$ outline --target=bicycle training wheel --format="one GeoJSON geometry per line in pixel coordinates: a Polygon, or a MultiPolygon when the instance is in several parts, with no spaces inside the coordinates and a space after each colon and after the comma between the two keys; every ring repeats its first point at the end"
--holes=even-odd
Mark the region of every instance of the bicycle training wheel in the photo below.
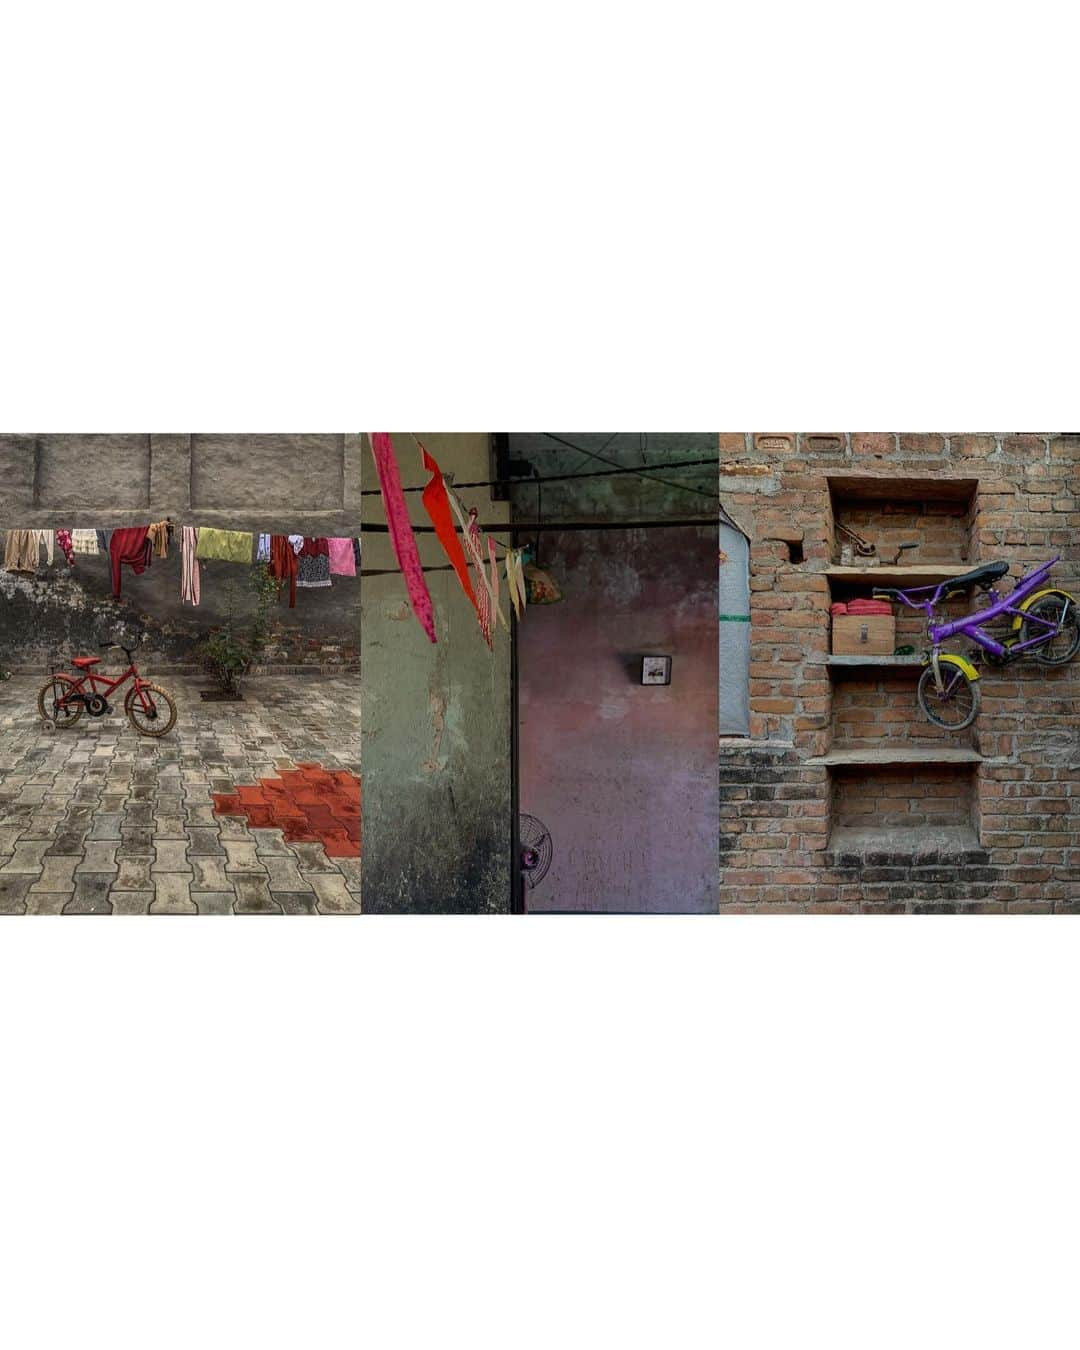
{"type": "MultiPolygon", "coordinates": [[[[1075,603],[1066,600],[1064,596],[1051,594],[1038,599],[1029,607],[1027,614],[1036,615],[1043,620],[1056,625],[1057,631],[1045,641],[1026,652],[1036,661],[1046,666],[1060,666],[1070,661],[1080,649],[1080,620],[1075,603]]],[[[1048,631],[1039,623],[1030,623],[1026,618],[1022,625],[1021,641],[1033,641],[1048,631]]]]}
{"type": "Polygon", "coordinates": [[[43,721],[52,722],[58,729],[64,729],[74,726],[81,716],[84,709],[82,702],[73,702],[61,707],[58,702],[65,697],[75,685],[75,681],[66,675],[58,674],[52,676],[42,687],[39,692],[37,702],[38,711],[43,721]]]}
{"type": "Polygon", "coordinates": [[[932,666],[925,667],[920,677],[917,690],[917,701],[925,716],[934,724],[948,730],[961,730],[971,725],[977,717],[981,702],[981,688],[956,666],[947,665],[942,668],[943,689],[938,690],[932,666]]]}
{"type": "Polygon", "coordinates": [[[134,687],[128,692],[125,701],[125,712],[133,728],[141,735],[160,737],[168,733],[175,724],[177,715],[175,704],[172,698],[164,689],[154,684],[145,683],[141,686],[143,695],[149,706],[144,708],[134,687]]]}

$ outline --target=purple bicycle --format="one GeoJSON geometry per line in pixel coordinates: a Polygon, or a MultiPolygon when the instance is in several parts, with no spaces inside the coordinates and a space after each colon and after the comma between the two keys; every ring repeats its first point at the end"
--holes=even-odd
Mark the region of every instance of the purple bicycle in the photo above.
{"type": "Polygon", "coordinates": [[[941,650],[941,643],[958,636],[970,638],[992,664],[1003,664],[1028,656],[1046,666],[1064,666],[1080,649],[1080,624],[1075,597],[1062,589],[1043,587],[1058,557],[1019,578],[1009,594],[999,595],[994,585],[1010,571],[1007,561],[992,562],[938,584],[910,589],[874,588],[874,598],[894,600],[927,613],[927,632],[931,647],[917,687],[917,703],[930,721],[951,731],[969,727],[978,715],[981,699],[978,668],[966,656],[941,650]],[[948,597],[973,587],[989,593],[984,606],[960,619],[943,623],[935,622],[935,607],[948,597]],[[1011,621],[1010,632],[993,636],[985,626],[1003,617],[1011,621]]]}

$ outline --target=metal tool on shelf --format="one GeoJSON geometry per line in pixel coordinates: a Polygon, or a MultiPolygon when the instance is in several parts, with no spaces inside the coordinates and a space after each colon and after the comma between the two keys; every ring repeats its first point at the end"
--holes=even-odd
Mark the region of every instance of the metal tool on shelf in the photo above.
{"type": "Polygon", "coordinates": [[[904,552],[918,547],[918,541],[900,544],[893,557],[886,559],[879,557],[876,545],[845,526],[836,521],[835,529],[848,538],[851,542],[842,544],[840,562],[842,566],[854,566],[857,560],[864,566],[893,565],[899,563],[904,552]]]}

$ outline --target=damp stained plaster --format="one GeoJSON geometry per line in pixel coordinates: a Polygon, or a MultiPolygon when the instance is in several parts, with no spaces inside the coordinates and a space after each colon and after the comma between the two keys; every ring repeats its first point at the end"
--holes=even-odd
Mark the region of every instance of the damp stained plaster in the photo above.
{"type": "MultiPolygon", "coordinates": [[[[363,532],[362,657],[364,672],[363,750],[365,771],[365,911],[494,912],[507,910],[510,900],[510,648],[508,631],[499,629],[492,653],[482,639],[473,610],[451,570],[425,573],[434,606],[437,642],[431,645],[412,612],[387,533],[363,532]]],[[[490,478],[488,434],[417,433],[443,470],[464,481],[490,478]]],[[[392,433],[403,485],[423,487],[427,481],[415,442],[407,433],[392,433]]],[[[492,501],[487,488],[463,491],[464,501],[477,507],[481,523],[495,525],[501,538],[508,538],[509,503],[492,501]]],[[[449,565],[434,534],[416,534],[422,564],[447,569],[449,565]]],[[[363,497],[363,523],[386,524],[380,496],[363,497]]],[[[430,525],[418,492],[405,494],[414,526],[430,525]]],[[[378,487],[373,462],[365,443],[363,471],[366,488],[378,487]]]]}
{"type": "MultiPolygon", "coordinates": [[[[542,477],[602,473],[616,465],[634,469],[640,473],[615,474],[539,484],[540,519],[587,521],[666,519],[673,516],[715,519],[718,468],[718,433],[553,433],[578,448],[574,449],[541,433],[510,433],[509,457],[529,461],[542,477]],[[712,462],[664,473],[664,465],[698,459],[712,462]]],[[[516,483],[511,491],[517,522],[533,522],[537,519],[538,491],[536,483],[516,483]]]]}
{"type": "Polygon", "coordinates": [[[695,528],[553,533],[543,537],[541,560],[564,592],[562,603],[530,609],[519,630],[521,811],[542,819],[553,840],[553,862],[545,879],[525,896],[529,910],[715,912],[718,906],[716,835],[718,800],[715,741],[718,711],[717,526],[695,528]],[[639,683],[642,654],[672,655],[672,685],[647,688],[639,683]]]}

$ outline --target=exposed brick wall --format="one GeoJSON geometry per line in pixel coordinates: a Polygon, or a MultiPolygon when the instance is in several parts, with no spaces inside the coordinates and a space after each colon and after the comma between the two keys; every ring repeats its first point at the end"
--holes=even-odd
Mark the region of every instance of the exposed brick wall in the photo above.
{"type": "MultiPolygon", "coordinates": [[[[829,669],[829,603],[852,593],[824,573],[839,552],[833,516],[878,543],[882,553],[916,537],[921,548],[903,562],[976,564],[1002,558],[1018,572],[1061,553],[1051,583],[1080,594],[1080,438],[1059,435],[835,434],[762,433],[721,436],[722,504],[751,537],[751,740],[721,740],[721,908],[868,911],[1080,910],[1080,659],[1057,671],[1026,661],[1002,670],[983,668],[983,710],[973,729],[941,732],[925,720],[914,702],[918,670],[829,669]],[[907,743],[972,748],[984,758],[970,765],[828,769],[805,761],[845,746],[890,747],[907,743]],[[859,477],[918,480],[922,496],[877,488],[860,496],[859,477]],[[803,562],[792,561],[791,543],[801,543],[803,562]],[[977,480],[970,493],[955,480],[977,480]]],[[[903,616],[896,641],[925,646],[921,616],[903,616]]]]}
{"type": "Polygon", "coordinates": [[[931,502],[924,505],[883,502],[855,507],[840,504],[833,510],[836,523],[864,537],[871,536],[886,558],[901,545],[918,541],[919,548],[909,553],[909,560],[915,558],[925,562],[963,562],[969,558],[972,547],[972,513],[963,503],[931,502]]]}

